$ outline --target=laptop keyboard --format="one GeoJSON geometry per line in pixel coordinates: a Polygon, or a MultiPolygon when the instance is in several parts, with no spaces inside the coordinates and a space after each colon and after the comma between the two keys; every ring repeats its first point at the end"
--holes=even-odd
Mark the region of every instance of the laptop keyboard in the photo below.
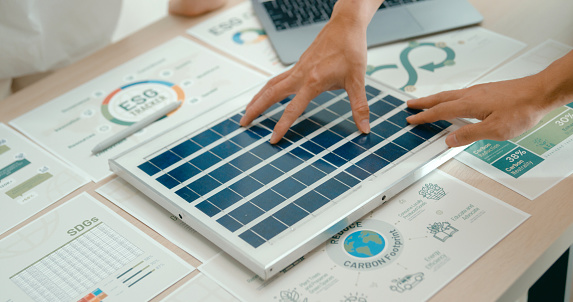
{"type": "MultiPolygon", "coordinates": [[[[336,0],[274,0],[265,2],[263,4],[275,26],[278,31],[290,28],[294,28],[305,25],[329,20],[336,0]]],[[[426,0],[385,0],[382,4],[379,9],[382,9],[426,0]]]]}
{"type": "Polygon", "coordinates": [[[416,152],[419,146],[436,137],[452,124],[444,121],[414,126],[406,124],[406,117],[419,111],[407,108],[402,100],[368,85],[366,91],[370,106],[372,131],[368,136],[358,133],[352,119],[351,107],[346,94],[343,90],[325,92],[311,101],[304,114],[291,128],[280,143],[271,146],[268,142],[272,131],[290,98],[276,104],[248,128],[240,127],[238,123],[245,111],[237,113],[186,137],[160,153],[149,156],[137,167],[158,183],[178,196],[253,247],[258,247],[307,217],[315,215],[320,208],[325,208],[381,170],[388,169],[416,152]]]}

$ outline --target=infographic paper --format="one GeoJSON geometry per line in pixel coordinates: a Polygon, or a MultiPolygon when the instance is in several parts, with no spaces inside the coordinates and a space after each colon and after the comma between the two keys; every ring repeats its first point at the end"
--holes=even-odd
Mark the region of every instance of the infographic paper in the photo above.
{"type": "Polygon", "coordinates": [[[145,301],[149,300],[195,269],[107,208],[85,192],[14,233],[1,240],[0,245],[0,301],[110,301],[145,301]]]}
{"type": "Polygon", "coordinates": [[[409,93],[417,97],[423,97],[443,91],[462,88],[514,55],[525,47],[524,43],[501,35],[480,27],[472,27],[466,29],[458,30],[432,36],[426,38],[377,47],[368,50],[367,59],[367,74],[380,81],[409,93]]]}
{"type": "Polygon", "coordinates": [[[222,251],[207,239],[196,231],[139,191],[121,178],[116,178],[95,191],[115,204],[185,251],[203,263],[217,254],[222,251]]]}
{"type": "Polygon", "coordinates": [[[88,182],[84,176],[75,172],[71,168],[40,148],[24,137],[4,124],[0,123],[0,200],[2,204],[0,212],[0,234],[5,232],[88,182]]]}
{"type": "MultiPolygon", "coordinates": [[[[456,159],[502,184],[520,194],[532,200],[539,196],[568,176],[573,172],[573,162],[570,157],[573,152],[573,103],[555,109],[545,116],[536,126],[517,137],[510,140],[501,142],[489,140],[475,142],[458,155],[456,159]]],[[[523,77],[536,73],[544,69],[554,61],[571,51],[573,47],[553,41],[547,41],[478,81],[482,83],[499,81],[523,77]]]]}
{"type": "Polygon", "coordinates": [[[262,76],[183,37],[177,37],[124,64],[13,120],[12,125],[66,161],[84,171],[96,182],[110,175],[107,160],[133,146],[158,134],[175,125],[200,115],[236,95],[262,81],[262,76]],[[145,117],[171,103],[181,100],[182,104],[177,110],[124,140],[93,156],[91,150],[99,143],[145,117]]]}
{"type": "Polygon", "coordinates": [[[164,299],[161,302],[186,302],[190,301],[213,302],[238,302],[239,300],[226,291],[213,280],[203,274],[199,274],[164,299]]]}
{"type": "Polygon", "coordinates": [[[198,38],[211,45],[271,74],[275,74],[284,71],[287,66],[281,63],[266,34],[254,12],[250,1],[246,1],[188,29],[189,34],[198,38]]]}
{"type": "Polygon", "coordinates": [[[278,277],[265,282],[225,254],[220,254],[200,267],[201,271],[218,282],[231,293],[245,301],[377,301],[382,297],[388,301],[423,301],[428,299],[528,218],[528,215],[440,171],[436,171],[416,183],[369,215],[350,225],[325,243],[284,270],[278,277]]]}

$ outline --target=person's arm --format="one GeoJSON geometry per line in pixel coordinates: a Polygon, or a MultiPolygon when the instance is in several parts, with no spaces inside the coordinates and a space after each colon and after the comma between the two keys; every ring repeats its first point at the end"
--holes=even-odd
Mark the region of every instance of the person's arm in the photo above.
{"type": "Polygon", "coordinates": [[[464,126],[449,135],[446,139],[446,144],[451,147],[463,146],[478,140],[488,139],[500,141],[514,138],[537,124],[541,118],[554,109],[573,101],[573,50],[566,55],[553,63],[544,70],[534,75],[518,79],[478,85],[463,89],[443,92],[430,96],[408,101],[408,107],[415,109],[428,109],[413,116],[408,117],[407,121],[412,124],[419,124],[451,119],[460,117],[481,119],[481,122],[464,126]]]}
{"type": "Polygon", "coordinates": [[[245,115],[240,122],[241,126],[246,126],[272,105],[277,102],[292,94],[296,94],[295,98],[287,105],[282,116],[274,129],[270,143],[277,143],[285,134],[293,123],[304,111],[310,101],[324,91],[344,88],[348,93],[354,120],[359,130],[368,134],[370,130],[369,119],[369,110],[364,88],[364,80],[366,69],[366,29],[371,19],[383,0],[340,0],[335,4],[331,18],[314,41],[304,53],[294,67],[270,80],[255,96],[247,106],[245,115]]]}
{"type": "Polygon", "coordinates": [[[227,0],[169,0],[169,13],[171,14],[187,16],[195,16],[203,14],[219,8],[225,4],[226,4],[227,0]]]}

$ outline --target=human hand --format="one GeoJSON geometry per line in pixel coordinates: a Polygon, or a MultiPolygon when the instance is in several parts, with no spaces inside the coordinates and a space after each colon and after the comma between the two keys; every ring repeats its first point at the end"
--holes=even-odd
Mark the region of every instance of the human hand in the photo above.
{"type": "MultiPolygon", "coordinates": [[[[342,6],[353,3],[349,1],[339,1],[335,6],[333,14],[330,20],[325,26],[294,67],[270,80],[253,98],[246,108],[246,112],[240,122],[241,126],[246,126],[275,103],[292,94],[297,94],[294,98],[286,107],[282,116],[276,125],[270,140],[271,145],[279,142],[294,122],[304,111],[310,101],[321,93],[327,90],[345,89],[348,93],[354,120],[359,130],[365,133],[369,133],[369,110],[364,87],[364,80],[366,69],[366,27],[371,18],[369,10],[376,10],[369,7],[360,9],[342,6]]],[[[381,2],[377,0],[361,1],[377,8],[381,2]]]]}
{"type": "Polygon", "coordinates": [[[448,135],[446,139],[446,144],[451,147],[463,146],[479,140],[488,139],[500,141],[506,140],[516,137],[537,124],[542,117],[555,107],[545,98],[546,94],[541,80],[534,76],[519,79],[478,85],[463,89],[443,92],[430,96],[408,101],[407,106],[414,109],[429,109],[409,117],[406,120],[411,124],[431,123],[440,120],[447,120],[459,117],[468,118],[475,118],[482,121],[475,124],[466,125],[448,135]]]}
{"type": "Polygon", "coordinates": [[[169,13],[178,15],[189,16],[195,16],[203,14],[219,8],[225,4],[226,4],[227,0],[169,0],[169,13]]]}

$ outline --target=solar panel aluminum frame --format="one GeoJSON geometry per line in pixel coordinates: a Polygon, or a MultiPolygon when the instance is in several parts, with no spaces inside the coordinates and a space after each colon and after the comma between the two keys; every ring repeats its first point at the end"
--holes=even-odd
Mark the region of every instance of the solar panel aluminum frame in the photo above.
{"type": "MultiPolygon", "coordinates": [[[[452,121],[452,125],[442,132],[441,136],[424,147],[424,152],[415,153],[392,169],[383,169],[332,202],[337,205],[323,208],[303,219],[291,228],[257,248],[224,235],[226,230],[223,226],[214,224],[214,220],[203,218],[204,214],[171,192],[154,183],[145,182],[151,178],[137,168],[139,162],[153,150],[163,150],[163,146],[176,145],[181,140],[164,134],[185,128],[185,134],[198,132],[222,117],[231,115],[244,108],[256,90],[238,96],[234,101],[227,101],[220,106],[175,127],[109,160],[111,170],[177,217],[200,233],[263,279],[269,279],[350,224],[390,199],[395,195],[463,150],[463,148],[447,148],[445,144],[445,134],[464,124],[460,121],[452,121]]],[[[413,98],[403,92],[394,89],[367,77],[366,83],[385,92],[401,96],[403,100],[413,98]]]]}

